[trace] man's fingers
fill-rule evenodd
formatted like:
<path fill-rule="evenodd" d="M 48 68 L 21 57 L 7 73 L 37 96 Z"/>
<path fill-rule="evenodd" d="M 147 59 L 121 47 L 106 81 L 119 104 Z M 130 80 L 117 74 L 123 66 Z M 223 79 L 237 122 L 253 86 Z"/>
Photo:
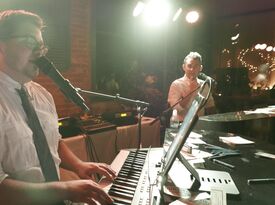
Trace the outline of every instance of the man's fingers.
<path fill-rule="evenodd" d="M 92 181 L 91 180 L 92 185 L 90 194 L 92 198 L 93 198 L 101 203 L 107 204 L 111 204 L 113 201 L 111 197 L 102 189 L 95 183 Z"/>
<path fill-rule="evenodd" d="M 96 201 L 95 201 L 90 197 L 86 199 L 88 200 L 84 201 L 86 205 L 86 203 L 89 205 L 97 205 Z"/>
<path fill-rule="evenodd" d="M 112 167 L 105 164 L 100 164 L 99 167 L 102 172 L 101 174 L 102 174 L 109 178 L 113 180 L 116 176 L 116 172 L 111 168 Z"/>

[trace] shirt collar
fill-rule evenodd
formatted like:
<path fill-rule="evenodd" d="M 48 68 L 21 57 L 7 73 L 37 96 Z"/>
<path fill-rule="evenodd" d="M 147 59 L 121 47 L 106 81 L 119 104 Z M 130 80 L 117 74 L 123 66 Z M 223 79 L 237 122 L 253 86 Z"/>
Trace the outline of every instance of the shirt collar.
<path fill-rule="evenodd" d="M 182 78 L 184 81 L 191 85 L 198 85 L 198 78 L 197 78 L 193 80 L 189 79 L 185 74 Z"/>
<path fill-rule="evenodd" d="M 21 84 L 13 79 L 7 74 L 2 71 L 0 71 L 0 82 L 4 82 L 4 84 L 7 85 L 8 90 L 9 89 L 21 89 L 22 85 L 23 84 Z M 29 83 L 30 82 L 24 84 L 24 86 L 26 86 L 27 87 Z"/>

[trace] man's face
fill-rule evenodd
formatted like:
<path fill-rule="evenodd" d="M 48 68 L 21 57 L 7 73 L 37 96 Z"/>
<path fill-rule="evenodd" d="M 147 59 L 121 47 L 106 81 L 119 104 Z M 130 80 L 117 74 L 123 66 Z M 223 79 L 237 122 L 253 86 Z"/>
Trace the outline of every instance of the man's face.
<path fill-rule="evenodd" d="M 33 60 L 42 55 L 43 43 L 42 35 L 40 29 L 34 25 L 26 22 L 18 26 L 15 31 L 11 35 L 2 45 L 2 49 L 3 57 L 5 65 L 4 70 L 6 72 L 12 77 L 16 80 L 20 82 L 27 82 L 31 80 L 36 77 L 39 73 L 39 69 L 32 63 Z"/>
<path fill-rule="evenodd" d="M 201 73 L 202 67 L 201 63 L 199 59 L 195 59 L 189 58 L 187 59 L 185 64 L 183 64 L 183 69 L 185 73 L 186 76 L 191 79 L 195 79 L 198 75 L 200 71 Z"/>

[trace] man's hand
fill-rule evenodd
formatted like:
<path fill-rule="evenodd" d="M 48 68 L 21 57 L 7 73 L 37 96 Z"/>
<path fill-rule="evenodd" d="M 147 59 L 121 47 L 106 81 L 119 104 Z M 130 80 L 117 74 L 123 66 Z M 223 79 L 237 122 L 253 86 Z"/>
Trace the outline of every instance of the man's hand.
<path fill-rule="evenodd" d="M 113 201 L 109 195 L 102 189 L 100 188 L 98 184 L 91 180 L 76 180 L 72 181 L 63 182 L 65 183 L 66 195 L 66 199 L 67 199 L 73 202 L 82 202 L 87 203 L 91 205 L 97 204 L 96 201 L 100 203 L 101 204 L 111 204 Z"/>
<path fill-rule="evenodd" d="M 0 184 L 0 204 L 11 205 L 43 205 L 56 204 L 64 200 L 69 200 L 73 202 L 79 202 L 86 203 L 90 205 L 100 204 L 104 205 L 107 204 L 111 204 L 113 201 L 109 195 L 96 183 L 92 180 L 82 180 L 62 181 L 58 181 L 42 183 L 33 183 L 20 181 L 8 178 L 5 178 Z"/>
<path fill-rule="evenodd" d="M 114 180 L 114 179 L 116 176 L 116 174 L 114 170 L 112 170 L 110 166 L 104 163 L 83 162 L 82 162 L 77 166 L 77 170 L 76 171 L 79 177 L 83 179 L 91 179 L 91 176 L 96 173 L 104 176 L 109 180 Z"/>
<path fill-rule="evenodd" d="M 95 174 L 99 174 L 104 176 L 109 180 L 113 180 L 116 176 L 115 172 L 111 168 L 109 165 L 102 163 L 85 162 L 79 159 L 67 146 L 62 139 L 61 141 L 60 139 L 59 145 L 58 152 L 61 159 L 61 166 L 64 168 L 74 172 L 82 179 L 92 179 L 92 175 Z"/>

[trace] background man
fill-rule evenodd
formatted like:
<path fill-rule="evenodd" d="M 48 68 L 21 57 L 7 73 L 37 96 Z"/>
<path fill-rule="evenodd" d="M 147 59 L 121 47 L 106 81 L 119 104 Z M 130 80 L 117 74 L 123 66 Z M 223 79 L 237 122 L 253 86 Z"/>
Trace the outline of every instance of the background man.
<path fill-rule="evenodd" d="M 203 70 L 202 62 L 202 58 L 200 54 L 196 52 L 190 52 L 185 58 L 183 63 L 182 68 L 184 72 L 184 76 L 180 78 L 173 81 L 170 87 L 168 95 L 168 105 L 173 106 L 180 98 L 184 98 L 173 108 L 177 110 L 178 116 L 179 121 L 183 121 L 184 118 L 194 98 L 197 94 L 201 84 L 204 82 L 198 78 L 199 73 Z M 200 112 L 199 115 L 205 115 L 205 109 L 212 108 L 214 107 L 214 101 L 211 95 L 206 105 Z"/>

